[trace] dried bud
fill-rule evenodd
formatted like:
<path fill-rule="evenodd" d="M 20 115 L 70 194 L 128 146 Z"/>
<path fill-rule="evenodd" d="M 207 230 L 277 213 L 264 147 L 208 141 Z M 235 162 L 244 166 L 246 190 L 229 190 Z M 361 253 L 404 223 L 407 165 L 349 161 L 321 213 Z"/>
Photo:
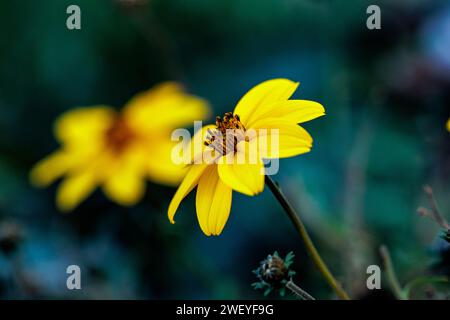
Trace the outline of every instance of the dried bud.
<path fill-rule="evenodd" d="M 428 217 L 437 223 L 442 229 L 440 237 L 450 243 L 450 225 L 440 212 L 435 198 L 433 193 L 433 189 L 428 185 L 424 185 L 423 189 L 428 198 L 430 204 L 431 210 L 429 210 L 423 207 L 419 207 L 417 211 L 421 216 Z"/>
<path fill-rule="evenodd" d="M 288 253 L 284 260 L 279 256 L 277 252 L 271 255 L 268 255 L 266 259 L 260 262 L 260 266 L 252 272 L 258 277 L 259 282 L 253 283 L 252 286 L 256 289 L 265 289 L 264 295 L 268 295 L 271 291 L 276 290 L 283 296 L 285 293 L 285 287 L 288 281 L 295 275 L 295 271 L 291 270 L 290 267 L 293 261 L 294 255 L 292 252 Z"/>

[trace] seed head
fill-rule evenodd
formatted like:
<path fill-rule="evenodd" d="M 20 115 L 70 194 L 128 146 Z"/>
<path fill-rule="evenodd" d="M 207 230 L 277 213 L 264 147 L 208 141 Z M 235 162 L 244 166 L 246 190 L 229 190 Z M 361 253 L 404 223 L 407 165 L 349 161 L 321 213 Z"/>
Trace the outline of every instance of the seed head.
<path fill-rule="evenodd" d="M 260 262 L 260 266 L 255 270 L 253 272 L 257 277 L 259 281 L 252 284 L 253 288 L 259 290 L 265 290 L 263 295 L 268 295 L 272 291 L 278 291 L 283 297 L 285 293 L 285 287 L 288 281 L 295 275 L 295 271 L 291 270 L 290 267 L 292 265 L 294 256 L 293 252 L 289 252 L 283 260 L 275 250 L 274 254 L 269 254 L 266 259 Z"/>

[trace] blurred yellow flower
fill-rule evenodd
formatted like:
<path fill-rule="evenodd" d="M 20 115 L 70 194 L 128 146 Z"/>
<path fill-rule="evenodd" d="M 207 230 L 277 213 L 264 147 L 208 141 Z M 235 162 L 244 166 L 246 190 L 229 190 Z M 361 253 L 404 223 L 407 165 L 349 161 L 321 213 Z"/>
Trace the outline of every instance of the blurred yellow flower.
<path fill-rule="evenodd" d="M 171 151 L 174 144 L 171 140 L 171 133 L 175 128 L 192 123 L 195 120 L 202 119 L 208 114 L 208 106 L 205 100 L 186 94 L 178 83 L 165 82 L 137 95 L 130 100 L 120 113 L 108 106 L 97 106 L 74 109 L 63 114 L 56 122 L 54 129 L 55 135 L 62 147 L 36 164 L 30 174 L 31 182 L 37 186 L 46 186 L 60 177 L 64 177 L 57 191 L 56 202 L 60 211 L 70 211 L 100 186 L 110 199 L 124 206 L 133 205 L 141 199 L 145 190 L 145 177 L 160 184 L 177 185 L 186 173 L 186 166 L 173 164 L 171 160 Z"/>
<path fill-rule="evenodd" d="M 251 196 L 255 195 L 263 191 L 264 185 L 264 167 L 262 159 L 270 159 L 290 157 L 304 153 L 309 152 L 312 146 L 312 137 L 298 123 L 305 122 L 324 115 L 324 109 L 322 105 L 316 102 L 305 100 L 288 100 L 300 84 L 286 79 L 272 79 L 258 85 L 245 94 L 238 103 L 233 113 L 226 113 L 223 119 L 216 117 L 216 125 L 205 126 L 195 134 L 192 140 L 193 145 L 199 136 L 204 144 L 203 150 L 199 150 L 200 154 L 193 155 L 190 167 L 174 196 L 168 209 L 168 218 L 173 224 L 175 214 L 182 200 L 197 186 L 196 201 L 197 218 L 202 231 L 207 235 L 220 235 L 228 219 L 231 207 L 232 197 L 232 190 Z M 272 129 L 276 129 L 279 142 L 276 146 L 276 150 L 271 148 L 272 144 L 266 141 L 271 138 L 266 133 Z M 253 148 L 256 152 L 256 161 L 250 161 L 252 146 L 257 139 L 266 140 L 265 144 L 257 143 Z M 212 160 L 200 163 L 196 160 L 200 157 L 206 158 L 207 152 Z M 257 132 L 252 139 L 246 134 L 252 130 Z M 232 130 L 233 135 L 230 139 L 224 133 L 228 130 Z M 234 155 L 232 162 L 226 159 L 230 153 Z M 246 161 L 235 161 L 240 157 Z M 233 144 L 231 148 L 226 147 L 229 143 Z"/>
<path fill-rule="evenodd" d="M 446 124 L 446 127 L 449 132 L 450 132 L 450 118 L 449 118 Z"/>

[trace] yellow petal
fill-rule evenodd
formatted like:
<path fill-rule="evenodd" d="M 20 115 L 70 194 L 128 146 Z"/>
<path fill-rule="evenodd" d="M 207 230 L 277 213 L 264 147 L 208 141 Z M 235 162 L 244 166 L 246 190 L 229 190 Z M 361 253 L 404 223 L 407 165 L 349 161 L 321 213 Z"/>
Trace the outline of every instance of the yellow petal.
<path fill-rule="evenodd" d="M 247 125 L 247 127 L 252 127 L 255 122 L 268 118 L 275 118 L 292 122 L 293 123 L 302 123 L 324 115 L 325 111 L 324 107 L 319 103 L 307 100 L 286 100 L 284 101 L 280 101 L 270 104 L 265 104 L 258 108 L 251 117 L 251 121 Z"/>
<path fill-rule="evenodd" d="M 242 97 L 238 103 L 233 113 L 239 115 L 242 123 L 247 127 L 247 124 L 251 121 L 253 113 L 257 111 L 262 106 L 269 104 L 273 104 L 274 102 L 286 100 L 290 98 L 297 88 L 299 84 L 290 80 L 281 78 L 279 79 L 274 79 L 263 82 L 253 88 Z"/>
<path fill-rule="evenodd" d="M 79 153 L 84 151 L 85 149 L 88 154 L 92 150 L 98 150 L 104 142 L 103 136 L 105 133 L 111 126 L 117 114 L 112 108 L 105 106 L 97 106 L 95 107 L 78 108 L 67 112 L 60 116 L 57 120 L 54 127 L 55 135 L 60 142 L 66 145 L 66 148 L 76 149 Z"/>
<path fill-rule="evenodd" d="M 69 153 L 60 150 L 51 154 L 38 162 L 32 169 L 30 173 L 30 179 L 32 184 L 39 187 L 43 187 L 47 186 L 66 173 L 73 165 L 73 159 Z"/>
<path fill-rule="evenodd" d="M 309 152 L 312 146 L 313 139 L 306 130 L 299 126 L 288 121 L 275 118 L 270 118 L 266 119 L 260 120 L 253 125 L 252 129 L 257 130 L 258 132 L 258 143 L 260 156 L 265 159 L 290 157 L 304 153 Z"/>
<path fill-rule="evenodd" d="M 161 184 L 172 186 L 177 186 L 186 174 L 187 172 L 187 167 L 186 163 L 180 162 L 181 163 L 174 162 L 175 160 L 179 161 L 181 159 L 172 159 L 172 156 L 177 156 L 182 157 L 182 155 L 172 155 L 172 151 L 176 144 L 177 143 L 170 140 L 170 133 L 165 136 L 161 136 L 155 137 L 155 141 L 153 141 L 148 144 L 148 154 L 145 160 L 146 162 L 147 174 L 151 181 Z"/>
<path fill-rule="evenodd" d="M 119 204 L 125 206 L 130 206 L 135 204 L 143 197 L 145 190 L 145 182 L 143 178 L 143 173 L 138 170 L 142 168 L 136 168 L 132 165 L 124 164 L 117 169 L 105 182 L 103 186 L 103 190 L 108 197 Z"/>
<path fill-rule="evenodd" d="M 237 152 L 232 159 L 228 159 L 226 156 L 221 158 L 218 164 L 218 172 L 221 180 L 231 188 L 234 190 L 250 196 L 255 195 L 263 191 L 264 185 L 264 167 L 259 155 L 256 143 L 256 138 L 251 143 L 242 141 L 237 145 Z M 255 143 L 254 147 L 251 146 Z"/>
<path fill-rule="evenodd" d="M 204 154 L 206 149 L 208 148 L 205 144 L 206 139 L 209 135 L 207 130 L 213 130 L 217 127 L 216 126 L 212 124 L 201 127 L 201 130 L 198 130 L 194 135 L 189 143 L 188 147 L 190 151 L 190 162 L 194 162 L 197 163 L 204 161 L 203 156 Z"/>
<path fill-rule="evenodd" d="M 31 172 L 31 180 L 34 185 L 46 186 L 62 175 L 73 169 L 86 167 L 102 153 L 105 147 L 104 138 L 104 134 L 110 127 L 116 115 L 115 111 L 111 108 L 104 106 L 78 108 L 67 112 L 62 115 L 56 120 L 54 128 L 56 138 L 63 144 L 62 149 L 48 156 L 36 164 Z"/>
<path fill-rule="evenodd" d="M 98 180 L 95 171 L 91 170 L 85 170 L 78 173 L 72 174 L 63 180 L 58 188 L 56 200 L 57 205 L 60 210 L 64 212 L 67 212 L 72 210 L 88 196 L 92 193 L 98 184 Z"/>
<path fill-rule="evenodd" d="M 134 129 L 144 134 L 170 128 L 174 129 L 184 125 L 191 124 L 195 121 L 204 119 L 210 111 L 206 100 L 185 93 L 181 85 L 174 82 L 166 82 L 156 86 L 133 97 L 125 107 L 124 113 L 127 123 Z"/>
<path fill-rule="evenodd" d="M 198 185 L 196 197 L 196 208 L 198 221 L 203 232 L 206 236 L 215 235 L 220 235 L 228 219 L 231 207 L 232 197 L 232 189 L 222 182 L 217 173 L 217 166 L 211 165 L 205 170 L 200 179 Z"/>
<path fill-rule="evenodd" d="M 186 137 L 182 136 L 183 140 L 178 136 L 174 136 L 173 139 L 180 139 L 179 141 L 175 141 L 172 146 L 171 153 L 173 157 L 176 157 L 176 161 L 182 163 L 186 165 L 194 163 L 203 163 L 203 155 L 206 149 L 209 149 L 205 144 L 206 139 L 209 135 L 207 130 L 213 130 L 217 127 L 214 125 L 206 125 L 196 131 L 191 139 L 183 139 Z M 186 131 L 190 138 L 190 133 L 186 130 Z"/>
<path fill-rule="evenodd" d="M 446 124 L 446 127 L 449 132 L 450 132 L 450 118 L 449 118 Z"/>
<path fill-rule="evenodd" d="M 168 210 L 168 217 L 171 223 L 174 223 L 174 217 L 177 210 L 181 202 L 190 192 L 197 185 L 200 177 L 208 165 L 203 164 L 196 164 L 190 166 L 188 171 L 186 175 L 177 190 L 175 194 L 170 203 Z"/>

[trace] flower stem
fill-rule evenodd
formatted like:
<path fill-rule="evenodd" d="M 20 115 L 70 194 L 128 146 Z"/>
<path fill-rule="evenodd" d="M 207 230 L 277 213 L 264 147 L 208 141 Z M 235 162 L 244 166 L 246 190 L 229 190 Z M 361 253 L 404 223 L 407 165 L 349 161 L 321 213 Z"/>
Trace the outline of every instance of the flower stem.
<path fill-rule="evenodd" d="M 296 295 L 302 299 L 305 300 L 316 300 L 315 298 L 298 286 L 291 280 L 290 279 L 286 285 L 286 287 L 289 289 Z"/>
<path fill-rule="evenodd" d="M 384 245 L 380 247 L 380 254 L 383 261 L 384 267 L 386 272 L 387 278 L 393 292 L 393 293 L 398 300 L 407 300 L 407 297 L 402 289 L 395 272 L 393 266 L 389 251 L 386 246 L 385 247 Z"/>
<path fill-rule="evenodd" d="M 289 217 L 303 241 L 309 254 L 317 267 L 328 283 L 332 288 L 340 299 L 345 300 L 350 300 L 349 296 L 342 288 L 331 273 L 319 254 L 310 237 L 303 223 L 293 208 L 284 195 L 279 187 L 270 177 L 266 175 L 264 180 Z"/>

